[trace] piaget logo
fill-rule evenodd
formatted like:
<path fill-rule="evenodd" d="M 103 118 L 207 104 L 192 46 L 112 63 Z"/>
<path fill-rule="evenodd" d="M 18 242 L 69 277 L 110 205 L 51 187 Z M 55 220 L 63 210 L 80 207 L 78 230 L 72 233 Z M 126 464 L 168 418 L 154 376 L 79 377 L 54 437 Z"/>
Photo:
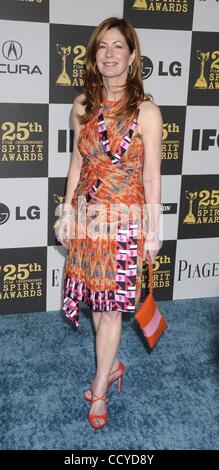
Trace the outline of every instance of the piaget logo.
<path fill-rule="evenodd" d="M 217 262 L 195 263 L 191 263 L 186 259 L 180 259 L 178 265 L 178 276 L 177 280 L 179 281 L 183 281 L 191 278 L 191 282 L 196 279 L 206 279 L 216 277 L 218 277 L 219 267 L 219 263 Z"/>
<path fill-rule="evenodd" d="M 165 160 L 172 160 L 170 159 L 176 160 L 178 159 L 180 155 L 180 150 L 179 152 L 180 145 L 179 138 L 177 138 L 177 134 L 180 134 L 180 128 L 178 124 L 176 123 L 164 123 L 163 125 L 162 146 L 162 159 Z"/>
<path fill-rule="evenodd" d="M 211 51 L 205 51 L 197 50 L 197 58 L 200 64 L 200 70 L 199 75 L 194 85 L 194 88 L 199 89 L 219 89 L 219 50 Z M 209 68 L 206 67 L 207 63 L 208 63 Z"/>
<path fill-rule="evenodd" d="M 3 300 L 7 301 L 22 298 L 42 297 L 42 279 L 39 274 L 42 272 L 42 268 L 41 264 L 34 262 L 29 263 L 7 264 L 0 264 L 0 272 L 2 281 L 0 287 L 0 301 Z"/>
<path fill-rule="evenodd" d="M 41 135 L 43 132 L 43 126 L 38 122 L 19 122 L 5 121 L 1 123 L 2 137 L 1 148 L 2 152 L 1 153 L 1 162 L 24 161 L 33 161 L 37 160 L 40 161 L 44 159 L 43 150 L 43 140 L 41 139 Z"/>
<path fill-rule="evenodd" d="M 135 0 L 132 7 L 133 9 L 140 10 L 162 12 L 180 12 L 184 13 L 188 12 L 188 8 L 189 0 Z"/>
<path fill-rule="evenodd" d="M 153 270 L 154 288 L 169 288 L 170 286 L 171 269 L 170 267 L 172 263 L 171 261 L 171 257 L 167 255 L 158 255 L 156 258 L 155 263 L 153 266 Z M 143 264 L 142 275 L 141 281 L 142 283 L 140 288 L 144 289 L 149 286 L 148 285 L 147 283 L 148 279 L 148 271 L 146 262 L 144 260 Z"/>
<path fill-rule="evenodd" d="M 86 50 L 85 45 L 65 46 L 58 44 L 56 46 L 57 50 L 57 54 L 61 56 L 61 71 L 56 81 L 56 85 L 61 86 L 67 86 L 82 87 L 84 86 L 85 68 L 85 58 Z M 69 67 L 66 66 L 68 61 L 70 61 L 72 69 L 70 74 L 67 71 L 67 67 L 69 71 Z"/>
<path fill-rule="evenodd" d="M 219 223 L 219 189 L 206 190 L 208 189 L 204 189 L 202 190 L 193 192 L 185 190 L 185 195 L 188 202 L 188 211 L 183 221 L 184 224 L 215 224 Z"/>

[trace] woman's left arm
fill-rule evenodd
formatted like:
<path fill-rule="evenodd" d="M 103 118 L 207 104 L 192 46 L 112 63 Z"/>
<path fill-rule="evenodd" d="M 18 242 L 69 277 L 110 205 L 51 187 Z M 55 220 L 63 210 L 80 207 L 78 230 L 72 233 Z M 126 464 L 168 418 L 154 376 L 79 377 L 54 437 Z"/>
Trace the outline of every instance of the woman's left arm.
<path fill-rule="evenodd" d="M 153 263 L 155 263 L 155 259 L 160 247 L 159 240 L 159 224 L 161 195 L 161 168 L 163 122 L 160 109 L 153 101 L 146 101 L 141 104 L 139 119 L 139 122 L 141 126 L 144 145 L 144 156 L 143 177 L 143 181 L 146 205 L 147 233 L 144 248 L 144 257 L 146 260 L 150 254 Z"/>

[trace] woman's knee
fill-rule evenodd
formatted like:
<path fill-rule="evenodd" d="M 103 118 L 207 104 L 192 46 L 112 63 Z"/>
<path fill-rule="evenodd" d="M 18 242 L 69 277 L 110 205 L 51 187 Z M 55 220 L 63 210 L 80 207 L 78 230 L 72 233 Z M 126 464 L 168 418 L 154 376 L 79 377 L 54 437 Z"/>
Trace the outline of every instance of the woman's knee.
<path fill-rule="evenodd" d="M 121 319 L 121 312 L 119 311 L 107 311 L 103 312 L 103 319 L 109 322 L 111 321 L 113 322 L 122 320 Z"/>

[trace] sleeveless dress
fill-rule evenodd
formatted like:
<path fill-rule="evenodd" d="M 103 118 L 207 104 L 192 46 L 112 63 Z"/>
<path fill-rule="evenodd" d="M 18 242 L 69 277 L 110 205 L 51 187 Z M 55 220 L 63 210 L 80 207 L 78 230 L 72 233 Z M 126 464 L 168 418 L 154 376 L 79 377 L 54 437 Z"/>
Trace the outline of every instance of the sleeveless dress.
<path fill-rule="evenodd" d="M 63 308 L 65 315 L 73 322 L 74 326 L 79 327 L 79 302 L 83 301 L 94 311 L 108 311 L 117 310 L 134 314 L 140 300 L 144 237 L 142 208 L 145 203 L 143 180 L 144 147 L 142 137 L 137 130 L 137 120 L 138 112 L 129 119 L 125 121 L 110 118 L 111 114 L 116 110 L 120 103 L 105 99 L 100 107 L 98 115 L 81 128 L 77 144 L 82 157 L 82 164 L 80 176 L 72 201 L 72 207 L 74 211 L 75 221 L 72 225 L 72 236 L 67 253 L 64 273 Z M 123 211 L 118 216 L 118 206 Z M 127 217 L 127 211 L 132 208 Z"/>

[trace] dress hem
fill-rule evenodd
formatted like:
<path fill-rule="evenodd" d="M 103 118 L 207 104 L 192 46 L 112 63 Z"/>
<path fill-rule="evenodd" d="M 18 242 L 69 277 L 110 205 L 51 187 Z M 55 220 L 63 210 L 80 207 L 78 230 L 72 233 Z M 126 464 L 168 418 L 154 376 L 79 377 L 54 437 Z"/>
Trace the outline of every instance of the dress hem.
<path fill-rule="evenodd" d="M 90 308 L 94 311 L 98 312 L 111 311 L 120 311 L 126 313 L 130 313 L 134 314 L 136 310 L 136 306 L 131 304 L 127 306 L 124 310 L 121 305 L 121 295 L 117 291 L 109 290 L 94 290 L 87 287 L 86 281 L 78 280 L 69 275 L 67 275 L 65 282 L 64 296 L 63 301 L 63 309 L 66 317 L 70 319 L 74 324 L 77 328 L 79 325 L 79 302 L 82 301 Z M 136 291 L 133 291 L 134 296 Z"/>

